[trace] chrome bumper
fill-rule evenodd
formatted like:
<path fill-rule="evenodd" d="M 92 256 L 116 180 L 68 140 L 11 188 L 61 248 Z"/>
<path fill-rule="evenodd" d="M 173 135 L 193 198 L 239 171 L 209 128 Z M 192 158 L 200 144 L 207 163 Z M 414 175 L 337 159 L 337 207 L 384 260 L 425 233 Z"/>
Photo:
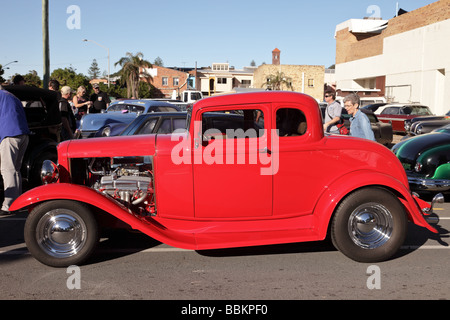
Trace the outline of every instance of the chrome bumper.
<path fill-rule="evenodd" d="M 440 193 L 434 196 L 432 200 L 431 205 L 430 207 L 422 210 L 423 212 L 424 217 L 427 222 L 431 224 L 435 224 L 439 223 L 439 217 L 433 213 L 434 205 L 446 202 L 444 196 Z"/>
<path fill-rule="evenodd" d="M 412 190 L 423 191 L 432 191 L 441 192 L 450 190 L 450 180 L 442 179 L 428 179 L 424 178 L 408 177 L 408 181 L 410 186 Z"/>

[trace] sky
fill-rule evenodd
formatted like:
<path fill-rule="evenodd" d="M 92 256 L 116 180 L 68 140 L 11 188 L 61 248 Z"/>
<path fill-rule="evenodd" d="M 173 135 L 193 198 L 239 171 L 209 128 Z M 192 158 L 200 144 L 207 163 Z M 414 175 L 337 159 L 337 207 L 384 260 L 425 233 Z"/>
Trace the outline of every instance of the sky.
<path fill-rule="evenodd" d="M 214 63 L 226 62 L 238 69 L 248 66 L 253 61 L 258 65 L 272 62 L 272 50 L 278 48 L 281 52 L 281 64 L 332 66 L 335 61 L 335 27 L 346 20 L 368 17 L 380 17 L 387 20 L 395 17 L 397 5 L 408 12 L 432 3 L 437 0 L 320 0 L 182 0 L 49 0 L 50 71 L 59 68 L 71 67 L 78 73 L 86 74 L 95 58 L 101 71 L 108 72 L 108 48 L 110 55 L 110 74 L 120 70 L 120 65 L 114 66 L 128 52 L 135 54 L 141 51 L 145 59 L 153 63 L 158 56 L 166 67 L 207 67 Z M 3 77 L 8 78 L 16 73 L 25 74 L 34 69 L 43 78 L 42 4 L 41 0 L 0 0 L 0 19 L 2 26 L 0 36 L 0 62 L 6 70 Z"/>

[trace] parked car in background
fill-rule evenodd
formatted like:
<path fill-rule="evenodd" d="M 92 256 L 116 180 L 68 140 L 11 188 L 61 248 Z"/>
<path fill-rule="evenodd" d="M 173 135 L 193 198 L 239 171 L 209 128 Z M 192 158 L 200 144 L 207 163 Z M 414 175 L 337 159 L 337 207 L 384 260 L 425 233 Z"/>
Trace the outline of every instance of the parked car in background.
<path fill-rule="evenodd" d="M 176 113 L 158 113 L 144 114 L 137 117 L 134 121 L 124 128 L 123 129 L 123 124 L 113 124 L 110 136 L 117 135 L 123 136 L 130 135 L 155 134 L 168 134 L 172 133 L 176 130 L 182 129 L 186 129 L 187 123 L 187 112 L 178 112 Z M 215 129 L 226 135 L 226 128 L 242 128 L 244 124 L 244 116 L 241 114 L 214 112 L 210 112 L 204 116 L 204 124 Z M 263 129 L 257 124 L 254 127 L 255 130 Z"/>
<path fill-rule="evenodd" d="M 375 113 L 380 121 L 386 123 L 392 123 L 392 126 L 394 133 L 406 134 L 405 125 L 405 121 L 416 117 L 423 116 L 432 116 L 433 114 L 428 106 L 413 104 L 388 104 L 378 109 Z"/>
<path fill-rule="evenodd" d="M 8 91 L 18 98 L 23 104 L 29 128 L 31 132 L 29 136 L 29 142 L 22 164 L 21 172 L 24 184 L 24 188 L 34 187 L 41 184 L 40 173 L 42 165 L 45 160 L 50 160 L 55 161 L 57 158 L 57 145 L 60 141 L 61 121 L 61 117 L 59 109 L 58 100 L 56 92 L 29 86 L 19 85 L 3 86 L 2 88 Z"/>
<path fill-rule="evenodd" d="M 157 133 L 164 134 L 171 133 L 177 129 L 186 129 L 186 124 L 187 112 L 153 112 L 155 113 L 150 113 L 138 115 L 130 124 L 122 123 L 110 123 L 96 133 L 95 137 L 102 137 L 122 135 L 127 135 L 146 134 Z"/>
<path fill-rule="evenodd" d="M 120 123 L 129 124 L 140 114 L 144 113 L 161 112 L 179 112 L 180 110 L 177 106 L 163 101 L 158 101 L 147 99 L 143 99 L 141 100 L 122 100 L 111 103 L 108 109 L 103 113 L 97 113 L 84 115 L 81 120 L 76 135 L 77 138 L 87 138 L 96 136 L 97 132 L 113 123 Z"/>
<path fill-rule="evenodd" d="M 392 149 L 402 164 L 406 172 L 411 189 L 418 192 L 422 191 L 433 192 L 450 192 L 450 124 L 430 133 L 421 135 L 404 140 L 396 144 Z"/>
<path fill-rule="evenodd" d="M 405 130 L 408 135 L 413 136 L 422 134 L 429 133 L 436 129 L 450 124 L 450 110 L 446 115 L 440 116 L 435 116 L 417 117 L 409 120 L 405 120 Z"/>

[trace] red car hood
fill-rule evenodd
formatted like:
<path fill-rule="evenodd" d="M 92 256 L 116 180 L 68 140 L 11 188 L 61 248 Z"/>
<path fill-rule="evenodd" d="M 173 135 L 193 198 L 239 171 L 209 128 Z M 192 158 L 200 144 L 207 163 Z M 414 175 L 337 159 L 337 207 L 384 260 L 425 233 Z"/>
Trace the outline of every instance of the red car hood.
<path fill-rule="evenodd" d="M 155 139 L 156 135 L 138 135 L 136 136 L 125 136 L 93 138 L 66 141 L 59 144 L 58 149 L 59 156 L 67 158 L 102 157 L 140 156 L 155 155 Z"/>

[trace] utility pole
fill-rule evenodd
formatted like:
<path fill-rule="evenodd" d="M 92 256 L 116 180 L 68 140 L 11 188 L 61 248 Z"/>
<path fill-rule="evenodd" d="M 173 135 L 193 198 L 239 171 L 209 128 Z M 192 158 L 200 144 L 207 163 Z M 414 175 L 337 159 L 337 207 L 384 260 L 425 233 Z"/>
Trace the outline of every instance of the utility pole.
<path fill-rule="evenodd" d="M 50 73 L 50 69 L 49 46 L 49 30 L 48 19 L 49 15 L 48 10 L 48 0 L 42 0 L 42 23 L 43 45 L 43 58 L 44 62 L 43 79 L 43 85 L 44 89 L 48 89 L 48 85 Z"/>

